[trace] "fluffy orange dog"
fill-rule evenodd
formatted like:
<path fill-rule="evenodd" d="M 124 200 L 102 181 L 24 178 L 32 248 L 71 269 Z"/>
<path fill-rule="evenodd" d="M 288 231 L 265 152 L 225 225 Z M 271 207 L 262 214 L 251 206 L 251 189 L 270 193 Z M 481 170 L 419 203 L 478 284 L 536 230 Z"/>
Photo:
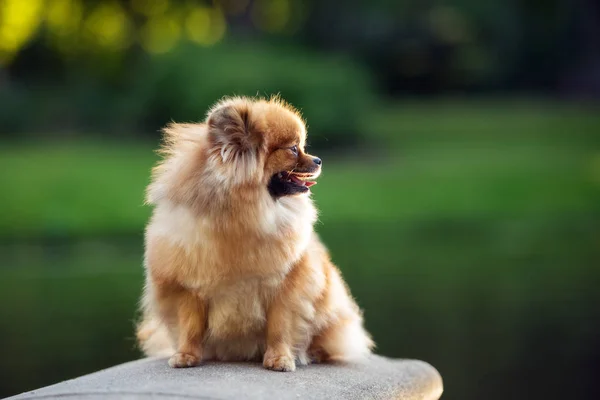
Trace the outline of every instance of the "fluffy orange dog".
<path fill-rule="evenodd" d="M 155 209 L 146 231 L 146 285 L 142 302 L 143 320 L 138 328 L 138 338 L 146 355 L 170 355 L 169 365 L 173 367 L 192 367 L 204 360 L 262 360 L 265 368 L 281 371 L 294 371 L 297 362 L 348 360 L 369 354 L 373 344 L 363 327 L 361 313 L 340 275 L 313 229 L 316 211 L 310 198 L 310 188 L 321 171 L 321 160 L 304 152 L 306 130 L 303 121 L 296 110 L 277 98 L 267 100 L 236 97 L 222 100 L 209 111 L 205 124 L 172 124 L 165 129 L 164 159 L 154 170 L 147 197 Z"/>

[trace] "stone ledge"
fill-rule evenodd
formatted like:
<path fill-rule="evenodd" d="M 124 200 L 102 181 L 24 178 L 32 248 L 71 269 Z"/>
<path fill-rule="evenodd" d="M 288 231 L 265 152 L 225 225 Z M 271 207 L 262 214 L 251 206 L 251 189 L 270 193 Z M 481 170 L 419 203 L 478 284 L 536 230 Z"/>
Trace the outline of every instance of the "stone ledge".
<path fill-rule="evenodd" d="M 146 359 L 130 362 L 88 375 L 15 396 L 10 399 L 59 399 L 63 398 L 93 400 L 108 399 L 120 399 L 133 400 L 150 398 L 161 399 L 372 399 L 432 400 L 439 399 L 443 389 L 441 376 L 430 364 L 415 360 L 394 360 L 374 355 L 360 364 L 334 365 L 320 364 L 300 367 L 294 372 L 283 373 L 264 370 L 260 364 L 246 363 L 207 363 L 192 369 L 170 369 L 165 359 Z"/>

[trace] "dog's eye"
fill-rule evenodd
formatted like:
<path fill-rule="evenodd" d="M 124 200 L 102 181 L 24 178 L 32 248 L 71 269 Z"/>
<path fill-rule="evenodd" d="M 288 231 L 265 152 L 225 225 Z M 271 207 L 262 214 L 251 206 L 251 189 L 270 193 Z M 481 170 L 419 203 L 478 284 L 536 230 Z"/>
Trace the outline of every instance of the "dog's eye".
<path fill-rule="evenodd" d="M 290 148 L 290 149 L 292 152 L 293 153 L 296 155 L 298 154 L 298 147 L 299 146 L 295 145 L 291 147 Z"/>

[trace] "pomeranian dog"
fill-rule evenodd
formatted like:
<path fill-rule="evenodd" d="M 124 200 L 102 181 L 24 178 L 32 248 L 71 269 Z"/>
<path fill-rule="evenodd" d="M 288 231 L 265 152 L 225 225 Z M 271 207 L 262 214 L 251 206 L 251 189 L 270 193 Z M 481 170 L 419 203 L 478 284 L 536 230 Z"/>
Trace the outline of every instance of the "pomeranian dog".
<path fill-rule="evenodd" d="M 163 160 L 155 167 L 147 193 L 147 202 L 155 206 L 145 234 L 145 290 L 141 301 L 142 319 L 137 331 L 140 346 L 147 355 L 169 355 L 170 367 L 192 367 L 204 360 L 262 360 L 264 367 L 278 371 L 294 371 L 297 363 L 353 360 L 369 354 L 373 346 L 370 336 L 364 329 L 361 312 L 313 228 L 317 214 L 310 196 L 310 188 L 321 171 L 322 163 L 320 159 L 305 152 L 306 130 L 303 120 L 294 108 L 279 98 L 257 99 L 234 97 L 219 101 L 208 113 L 204 124 L 172 124 L 164 129 Z"/>

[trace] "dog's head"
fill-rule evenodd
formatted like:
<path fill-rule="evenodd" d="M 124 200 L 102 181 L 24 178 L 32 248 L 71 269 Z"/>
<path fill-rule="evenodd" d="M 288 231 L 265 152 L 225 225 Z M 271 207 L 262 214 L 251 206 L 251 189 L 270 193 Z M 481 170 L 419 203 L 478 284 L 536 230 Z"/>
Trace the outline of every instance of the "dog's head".
<path fill-rule="evenodd" d="M 305 152 L 306 134 L 306 127 L 298 112 L 292 107 L 278 98 L 268 100 L 253 100 L 246 98 L 230 98 L 220 102 L 212 108 L 207 117 L 208 137 L 213 154 L 219 156 L 221 172 L 228 176 L 234 184 L 253 183 L 262 186 L 275 198 L 310 193 L 310 188 L 321 171 L 321 159 Z"/>
<path fill-rule="evenodd" d="M 209 110 L 205 123 L 197 124 L 171 124 L 165 128 L 165 143 L 162 150 L 165 159 L 154 169 L 152 182 L 148 189 L 148 203 L 156 203 L 162 199 L 168 199 L 174 202 L 203 207 L 226 203 L 233 197 L 251 199 L 266 195 L 276 200 L 283 197 L 307 195 L 321 171 L 321 159 L 305 153 L 306 127 L 298 112 L 291 106 L 277 97 L 269 100 L 235 97 L 222 100 Z"/>

